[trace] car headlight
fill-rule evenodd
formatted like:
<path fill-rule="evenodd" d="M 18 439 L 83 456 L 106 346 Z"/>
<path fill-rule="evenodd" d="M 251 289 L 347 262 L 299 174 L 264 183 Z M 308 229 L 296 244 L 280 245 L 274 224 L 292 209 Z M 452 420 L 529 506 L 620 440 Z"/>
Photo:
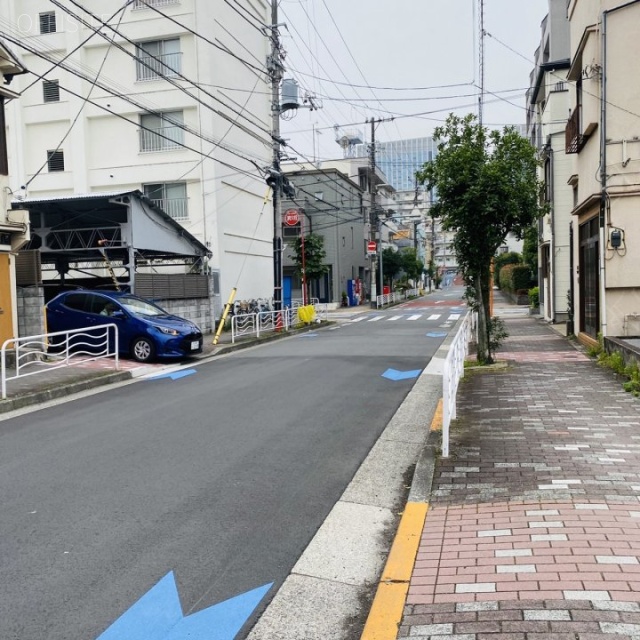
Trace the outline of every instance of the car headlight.
<path fill-rule="evenodd" d="M 181 334 L 176 330 L 162 326 L 156 326 L 154 327 L 166 335 L 177 336 Z"/>

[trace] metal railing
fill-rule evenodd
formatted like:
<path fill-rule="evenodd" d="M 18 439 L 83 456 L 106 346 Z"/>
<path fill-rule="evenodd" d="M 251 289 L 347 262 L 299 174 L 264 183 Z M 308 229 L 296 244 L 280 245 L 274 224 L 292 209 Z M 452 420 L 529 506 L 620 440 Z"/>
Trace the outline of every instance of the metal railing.
<path fill-rule="evenodd" d="M 240 314 L 232 316 L 231 321 L 231 340 L 234 344 L 237 338 L 253 336 L 258 338 L 264 334 L 291 330 L 300 324 L 297 311 L 299 307 L 293 307 L 278 311 L 267 311 L 255 313 Z M 313 305 L 316 312 L 316 317 L 326 320 L 328 316 L 328 308 L 326 304 L 317 304 Z"/>
<path fill-rule="evenodd" d="M 174 4 L 179 4 L 181 0 L 134 0 L 132 9 L 141 9 L 148 8 L 148 5 L 154 7 L 160 7 L 169 5 Z"/>
<path fill-rule="evenodd" d="M 86 328 L 17 338 L 6 340 L 0 349 L 0 383 L 2 400 L 7 399 L 7 383 L 10 381 L 70 366 L 107 358 L 114 358 L 114 369 L 119 370 L 118 341 L 118 330 L 116 324 L 104 324 Z M 12 365 L 8 365 L 7 357 L 10 351 L 14 361 Z"/>
<path fill-rule="evenodd" d="M 140 152 L 148 152 L 171 150 L 181 148 L 184 142 L 184 130 L 177 126 L 167 126 L 165 127 L 155 128 L 154 130 L 142 129 L 139 131 L 140 137 Z"/>
<path fill-rule="evenodd" d="M 442 436 L 442 457 L 449 457 L 449 429 L 451 421 L 456 419 L 456 403 L 458 386 L 460 381 L 464 376 L 464 363 L 469 351 L 469 344 L 473 338 L 477 323 L 477 312 L 469 311 L 460 326 L 446 356 L 443 369 L 443 413 Z"/>
<path fill-rule="evenodd" d="M 163 77 L 173 78 L 178 76 L 181 71 L 182 52 L 174 52 L 155 56 L 147 55 L 140 55 L 136 65 L 136 77 L 137 81 L 145 81 L 156 80 Z"/>
<path fill-rule="evenodd" d="M 171 198 L 153 199 L 152 197 L 151 201 L 154 205 L 160 208 L 171 217 L 176 220 L 183 220 L 188 219 L 188 210 L 187 206 L 188 202 L 187 198 Z"/>
<path fill-rule="evenodd" d="M 419 295 L 419 289 L 408 289 L 404 292 L 399 291 L 386 294 L 376 296 L 376 307 L 379 308 L 389 304 L 400 302 Z"/>

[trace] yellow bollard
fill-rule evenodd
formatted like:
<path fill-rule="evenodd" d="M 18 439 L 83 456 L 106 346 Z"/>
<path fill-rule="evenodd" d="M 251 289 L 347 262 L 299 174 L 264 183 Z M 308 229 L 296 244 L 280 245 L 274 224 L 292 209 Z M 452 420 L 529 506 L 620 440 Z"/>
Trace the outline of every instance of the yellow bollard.
<path fill-rule="evenodd" d="M 219 338 L 223 330 L 225 322 L 238 289 L 234 287 L 231 292 L 230 296 L 226 304 L 221 318 L 213 341 L 213 346 L 217 345 Z"/>

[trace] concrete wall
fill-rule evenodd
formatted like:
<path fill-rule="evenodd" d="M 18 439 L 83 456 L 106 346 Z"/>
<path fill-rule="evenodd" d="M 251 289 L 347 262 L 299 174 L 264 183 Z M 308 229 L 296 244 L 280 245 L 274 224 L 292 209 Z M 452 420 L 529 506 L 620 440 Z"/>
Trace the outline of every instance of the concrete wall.
<path fill-rule="evenodd" d="M 46 332 L 45 324 L 44 303 L 44 289 L 40 286 L 35 286 L 31 287 L 17 287 L 17 294 L 18 336 L 21 337 L 35 335 L 40 335 Z"/>
<path fill-rule="evenodd" d="M 207 298 L 199 299 L 184 299 L 154 300 L 154 302 L 171 314 L 183 317 L 197 324 L 203 333 L 211 333 L 214 328 L 215 320 L 210 300 Z"/>

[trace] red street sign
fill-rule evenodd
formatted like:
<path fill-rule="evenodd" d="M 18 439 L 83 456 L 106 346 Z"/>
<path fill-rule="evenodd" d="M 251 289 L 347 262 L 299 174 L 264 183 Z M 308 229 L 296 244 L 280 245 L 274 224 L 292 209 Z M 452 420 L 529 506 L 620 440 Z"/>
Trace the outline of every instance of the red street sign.
<path fill-rule="evenodd" d="M 283 214 L 283 221 L 285 225 L 290 226 L 294 226 L 298 224 L 300 220 L 300 216 L 298 210 L 294 208 L 291 208 L 286 210 Z"/>
<path fill-rule="evenodd" d="M 370 254 L 375 254 L 376 252 L 376 242 L 374 241 L 368 241 L 367 244 L 367 253 Z"/>

